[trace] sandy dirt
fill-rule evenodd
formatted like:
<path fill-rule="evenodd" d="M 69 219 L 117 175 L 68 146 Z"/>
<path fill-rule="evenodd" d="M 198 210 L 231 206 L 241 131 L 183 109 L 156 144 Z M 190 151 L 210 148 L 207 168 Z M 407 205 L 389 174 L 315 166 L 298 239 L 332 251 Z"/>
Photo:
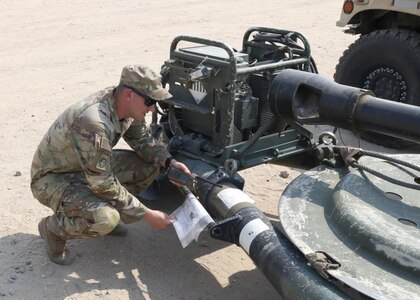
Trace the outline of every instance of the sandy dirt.
<path fill-rule="evenodd" d="M 52 212 L 33 198 L 29 189 L 31 160 L 37 146 L 49 126 L 62 111 L 71 104 L 100 89 L 118 83 L 121 68 L 126 64 L 139 63 L 147 64 L 157 71 L 168 57 L 171 40 L 178 35 L 191 35 L 223 41 L 235 48 L 240 48 L 243 34 L 251 25 L 295 30 L 304 34 L 310 42 L 320 73 L 331 79 L 340 54 L 356 38 L 344 34 L 335 25 L 341 9 L 341 1 L 319 1 L 299 0 L 289 1 L 217 0 L 161 1 L 86 1 L 2 0 L 0 4 L 0 174 L 2 181 L 0 188 L 0 297 L 20 299 L 278 299 L 278 294 L 240 247 L 213 240 L 203 233 L 198 242 L 182 249 L 174 230 L 155 231 L 143 222 L 130 225 L 127 238 L 103 237 L 92 240 L 75 240 L 68 243 L 77 256 L 75 263 L 64 267 L 50 263 L 45 253 L 44 243 L 38 235 L 37 223 Z M 278 165 L 265 165 L 240 172 L 246 180 L 245 189 L 257 203 L 258 207 L 274 220 L 277 214 L 277 202 L 283 189 L 300 172 Z M 170 213 L 180 203 L 172 202 L 164 206 Z M 280 171 L 289 171 L 289 178 L 280 177 Z"/>

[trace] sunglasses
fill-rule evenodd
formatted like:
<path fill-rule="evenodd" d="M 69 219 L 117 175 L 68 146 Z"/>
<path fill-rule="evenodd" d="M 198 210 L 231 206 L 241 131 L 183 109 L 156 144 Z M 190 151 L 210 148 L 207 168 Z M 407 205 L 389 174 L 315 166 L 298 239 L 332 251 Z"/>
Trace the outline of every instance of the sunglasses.
<path fill-rule="evenodd" d="M 153 99 L 149 96 L 131 87 L 126 86 L 133 91 L 144 99 L 144 102 L 147 107 L 152 107 L 150 106 L 156 105 L 157 101 Z"/>
<path fill-rule="evenodd" d="M 150 107 L 154 105 L 156 105 L 157 101 L 153 99 L 148 96 L 143 94 L 138 94 L 142 97 L 143 97 L 145 105 L 148 107 Z"/>

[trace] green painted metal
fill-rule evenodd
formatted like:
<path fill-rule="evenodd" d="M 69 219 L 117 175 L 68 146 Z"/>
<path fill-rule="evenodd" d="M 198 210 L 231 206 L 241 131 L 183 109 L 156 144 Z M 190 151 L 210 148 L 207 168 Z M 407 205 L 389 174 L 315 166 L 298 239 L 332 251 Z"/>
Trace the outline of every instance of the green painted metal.
<path fill-rule="evenodd" d="M 373 117 L 365 114 L 361 123 L 353 102 L 370 92 L 333 84 L 315 74 L 316 68 L 310 55 L 310 48 L 305 38 L 296 32 L 254 26 L 244 34 L 242 50 L 238 52 L 223 42 L 187 36 L 178 36 L 171 44 L 170 57 L 162 67 L 163 83 L 168 85 L 173 98 L 160 105 L 164 113 L 161 119 L 172 154 L 189 166 L 192 172 L 230 189 L 242 189 L 245 181 L 236 171 L 273 161 L 286 165 L 293 163 L 304 164 L 304 159 L 310 157 L 309 164 L 317 166 L 322 159 L 325 163 L 303 174 L 288 185 L 279 202 L 280 228 L 272 228 L 265 216 L 255 207 L 242 200 L 244 194 L 236 193 L 235 203 L 230 206 L 219 195 L 220 190 L 204 181 L 190 187 L 213 216 L 223 219 L 240 212 L 243 227 L 228 228 L 227 236 L 253 232 L 248 225 L 266 223 L 270 227 L 245 243 L 249 255 L 283 298 L 290 299 L 385 298 L 394 299 L 413 299 L 419 296 L 420 245 L 418 193 L 420 181 L 419 168 L 410 169 L 375 158 L 357 157 L 359 163 L 384 174 L 389 174 L 399 180 L 393 181 L 345 166 L 332 134 L 328 134 L 334 142 L 322 139 L 315 143 L 310 132 L 299 124 L 314 118 L 314 124 L 331 121 L 352 127 L 369 124 Z M 397 119 L 417 119 L 400 106 L 395 106 Z M 415 164 L 420 164 L 420 156 L 402 156 Z M 381 125 L 392 134 L 396 129 Z M 359 106 L 364 101 L 356 101 Z"/>
<path fill-rule="evenodd" d="M 271 81 L 277 73 L 286 68 L 292 68 L 309 71 L 311 62 L 309 43 L 302 35 L 296 32 L 262 27 L 253 27 L 244 33 L 242 51 L 236 51 L 228 45 L 222 42 L 190 36 L 179 36 L 174 39 L 170 48 L 170 57 L 164 64 L 163 69 L 170 92 L 174 97 L 165 103 L 172 107 L 179 125 L 182 129 L 181 149 L 176 149 L 181 153 L 220 165 L 230 158 L 238 160 L 239 170 L 313 149 L 310 132 L 298 131 L 292 126 L 287 126 L 288 130 L 279 134 L 286 126 L 285 121 L 277 118 L 275 123 L 264 132 L 257 132 L 265 123 L 272 122 L 273 116 L 270 112 L 268 101 L 268 89 Z M 252 145 L 243 153 L 236 151 L 252 139 Z M 274 37 L 278 40 L 263 41 Z"/>
<path fill-rule="evenodd" d="M 322 165 L 304 173 L 293 181 L 284 192 L 279 203 L 279 215 L 282 227 L 288 238 L 307 257 L 316 252 L 326 253 L 339 266 L 325 269 L 326 275 L 332 280 L 337 280 L 370 297 L 377 299 L 416 299 L 420 294 L 420 232 L 418 227 L 420 223 L 420 212 L 418 202 L 419 185 L 413 181 L 420 176 L 420 172 L 376 158 L 362 157 L 359 163 L 408 185 L 404 186 L 354 168 L 340 167 L 335 168 L 327 165 Z M 394 155 L 417 165 L 420 165 L 420 155 Z"/>

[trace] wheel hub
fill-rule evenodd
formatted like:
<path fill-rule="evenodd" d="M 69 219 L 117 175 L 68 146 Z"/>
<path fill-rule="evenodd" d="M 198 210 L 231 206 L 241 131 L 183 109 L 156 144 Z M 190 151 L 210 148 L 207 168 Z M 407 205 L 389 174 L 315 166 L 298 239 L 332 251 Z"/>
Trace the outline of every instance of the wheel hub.
<path fill-rule="evenodd" d="M 376 96 L 394 101 L 406 103 L 407 99 L 407 88 L 405 79 L 402 74 L 401 74 L 394 69 L 389 67 L 385 68 L 381 67 L 376 69 L 367 75 L 363 83 L 363 88 L 371 90 L 375 93 Z"/>

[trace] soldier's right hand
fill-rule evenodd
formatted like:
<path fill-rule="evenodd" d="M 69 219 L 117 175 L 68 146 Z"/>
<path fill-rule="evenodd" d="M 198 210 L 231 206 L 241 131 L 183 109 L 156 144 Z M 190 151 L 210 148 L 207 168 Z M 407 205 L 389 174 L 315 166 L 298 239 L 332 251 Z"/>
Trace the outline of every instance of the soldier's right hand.
<path fill-rule="evenodd" d="M 157 229 L 162 229 L 166 228 L 172 224 L 174 220 L 174 218 L 161 211 L 156 210 L 148 209 L 143 218 L 146 221 L 154 228 Z"/>

